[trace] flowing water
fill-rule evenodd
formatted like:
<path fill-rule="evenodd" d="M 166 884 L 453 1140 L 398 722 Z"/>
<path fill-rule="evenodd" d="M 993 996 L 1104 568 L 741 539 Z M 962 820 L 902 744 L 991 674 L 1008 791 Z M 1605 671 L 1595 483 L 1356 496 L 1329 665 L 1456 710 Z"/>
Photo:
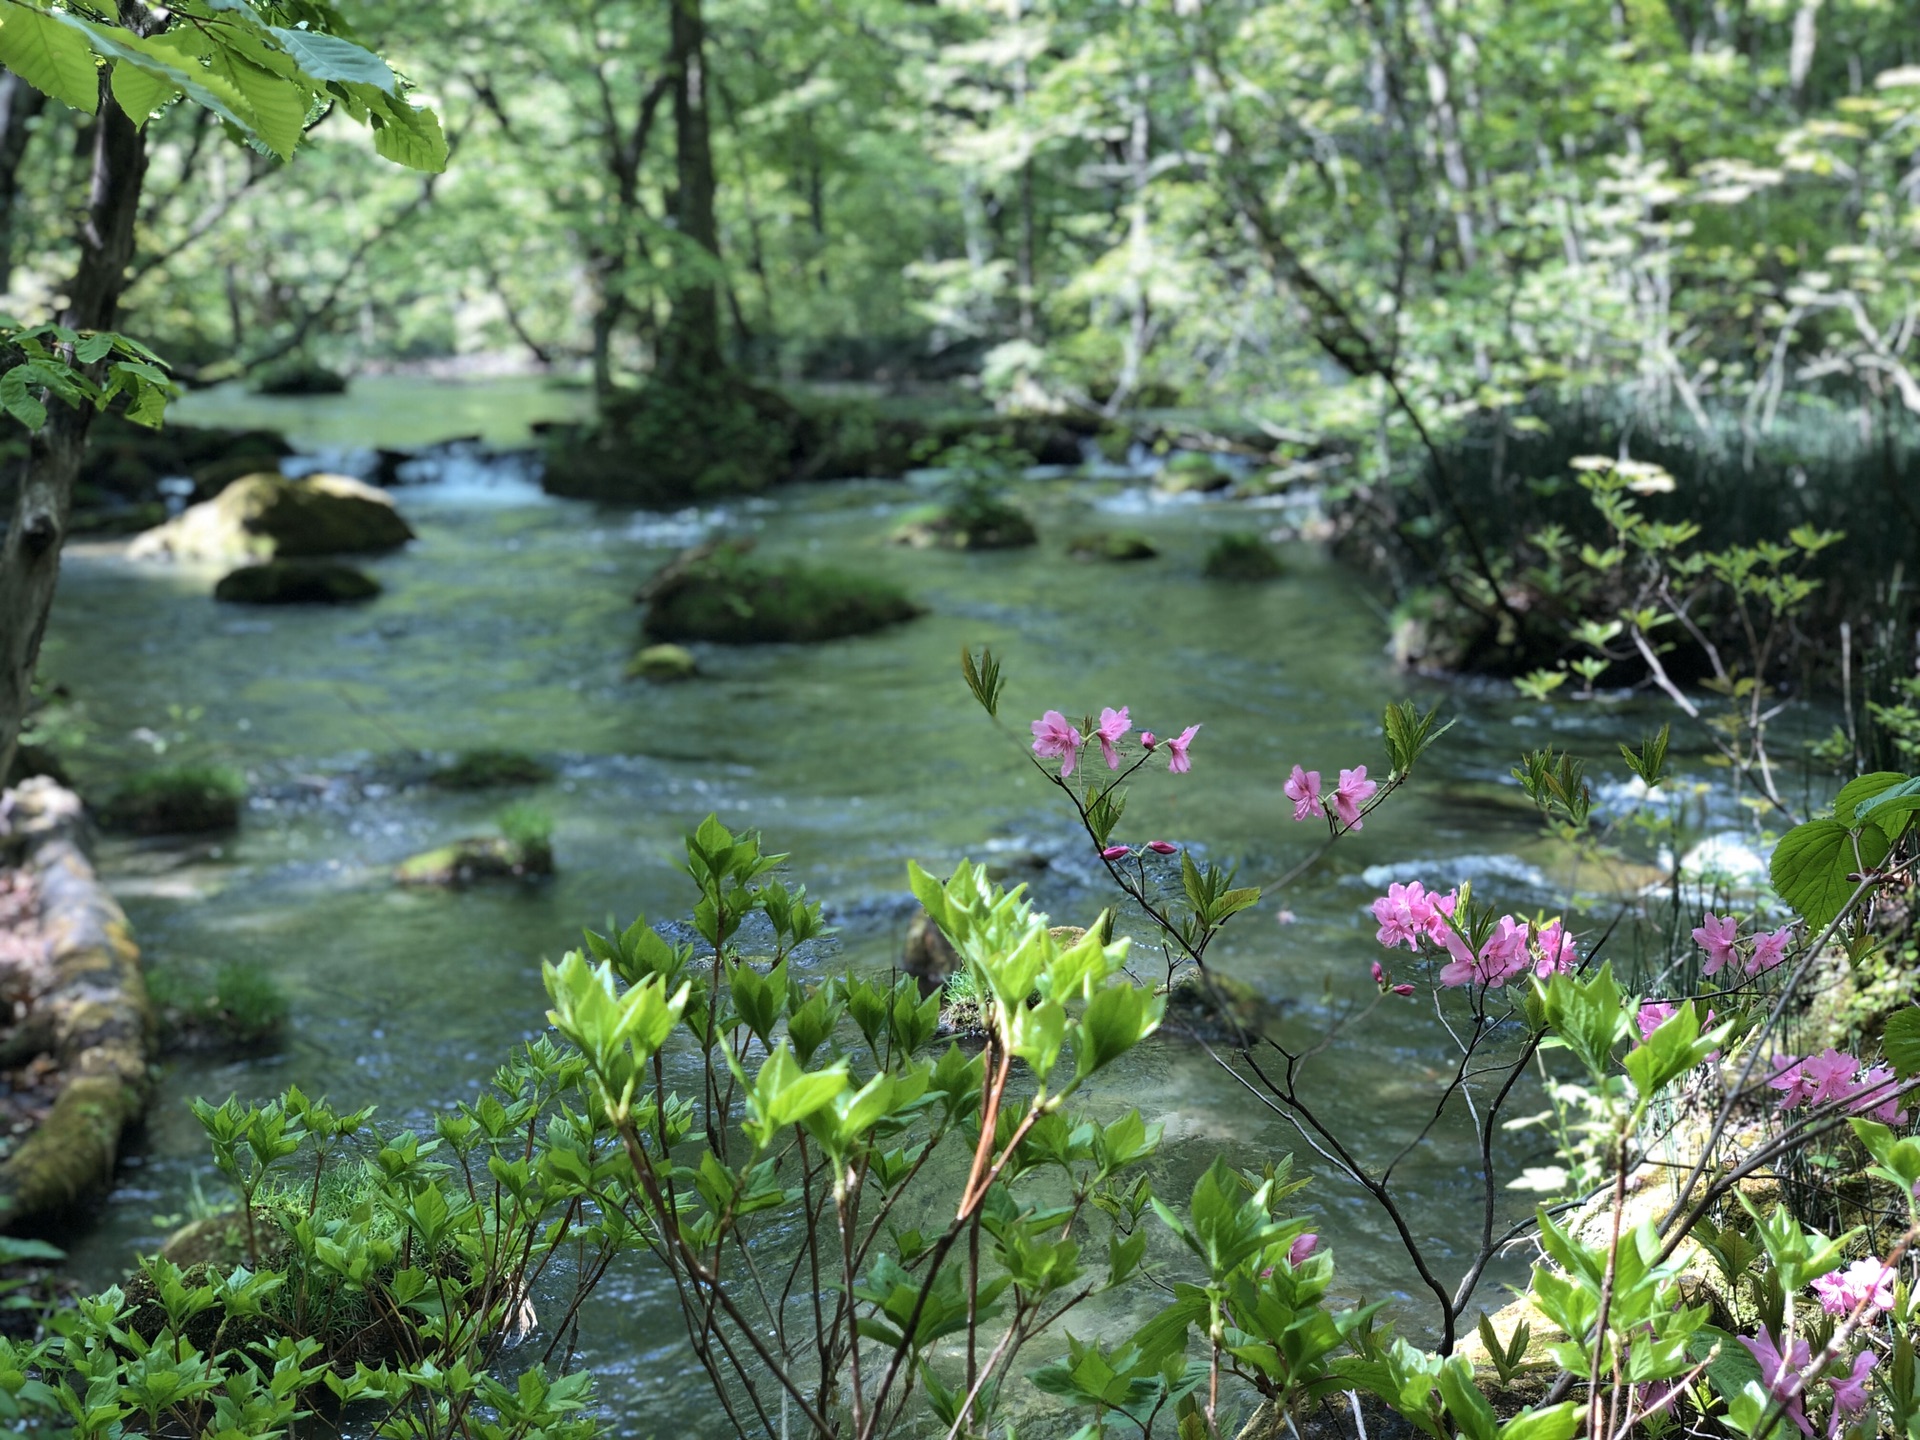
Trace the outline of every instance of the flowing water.
<path fill-rule="evenodd" d="M 539 961 L 568 949 L 582 924 L 683 914 L 690 885 L 675 869 L 681 835 L 711 811 L 733 827 L 758 826 L 841 927 L 832 963 L 879 970 L 896 956 L 911 913 L 903 876 L 909 856 L 936 871 L 966 854 L 1014 865 L 1059 922 L 1086 922 L 1109 898 L 1084 838 L 1024 755 L 1025 720 L 1054 705 L 1074 714 L 1127 703 L 1137 723 L 1164 733 L 1199 721 L 1190 775 L 1143 774 L 1120 839 L 1190 841 L 1261 881 L 1302 859 L 1320 831 L 1293 823 L 1280 787 L 1291 765 L 1386 768 L 1377 725 L 1381 702 L 1421 688 L 1389 667 L 1376 596 L 1309 545 L 1283 546 L 1287 577 L 1254 588 L 1203 581 L 1198 562 L 1211 535 L 1275 519 L 1221 504 L 1151 502 L 1135 480 L 1031 479 L 1022 488 L 1044 535 L 1039 548 L 1000 554 L 912 553 L 882 543 L 915 492 L 904 483 L 844 482 L 676 517 L 613 511 L 543 497 L 520 462 L 456 459 L 394 495 L 420 535 L 404 552 L 370 562 L 386 593 L 363 608 L 250 610 L 214 605 L 209 570 L 128 563 L 113 546 L 69 553 L 45 664 L 101 728 L 92 752 L 104 776 L 138 728 L 246 769 L 255 795 L 240 832 L 213 844 L 110 842 L 101 856 L 152 967 L 206 973 L 234 961 L 270 970 L 293 1002 L 286 1046 L 264 1059 L 167 1061 L 143 1144 L 77 1257 L 85 1279 L 106 1283 L 216 1179 L 185 1101 L 193 1095 L 263 1097 L 293 1082 L 347 1105 L 374 1103 L 393 1128 L 474 1095 L 510 1046 L 544 1027 Z M 1649 721 L 1620 707 L 1531 707 L 1504 690 L 1426 687 L 1416 698 L 1463 715 L 1421 778 L 1306 879 L 1233 922 L 1217 954 L 1303 1034 L 1368 991 L 1367 962 L 1380 955 L 1365 908 L 1387 873 L 1449 883 L 1470 874 L 1491 897 L 1527 908 L 1553 899 L 1533 816 L 1505 775 L 1517 750 L 1548 738 L 1601 758 Z M 755 536 L 764 551 L 896 579 L 928 606 L 925 618 L 878 635 L 819 646 L 703 650 L 701 680 L 662 688 L 621 678 L 638 633 L 634 587 L 678 546 L 715 531 Z M 558 777 L 531 796 L 556 818 L 556 879 L 455 893 L 396 889 L 389 869 L 404 856 L 487 825 L 504 800 L 383 783 L 392 753 L 524 748 L 554 763 Z M 1157 1040 L 1102 1077 L 1089 1105 L 1106 1114 L 1136 1104 L 1167 1133 L 1154 1178 L 1177 1196 L 1217 1152 L 1254 1166 L 1298 1142 L 1194 1049 Z M 705 1430 L 712 1405 L 681 1340 L 670 1286 L 638 1260 L 603 1286 L 582 1331 L 617 1431 Z M 483 385 L 436 406 L 431 393 L 228 408 L 193 419 L 283 424 L 308 447 L 415 443 L 474 430 L 477 413 L 504 439 L 552 397 Z M 1446 1065 L 1430 1011 L 1399 1003 L 1318 1064 L 1327 1112 L 1380 1145 L 1418 1125 L 1419 1097 Z M 1429 1321 L 1382 1219 L 1349 1187 L 1323 1176 L 1300 1197 L 1340 1261 L 1340 1294 L 1397 1299 L 1409 1330 Z M 1442 1146 L 1410 1161 L 1414 1223 L 1444 1255 L 1465 1248 L 1477 1223 L 1473 1164 Z M 1095 526 L 1143 531 L 1163 553 L 1141 565 L 1084 564 L 1065 557 L 1064 538 Z M 956 664 L 961 646 L 988 644 L 1006 663 L 1005 730 L 996 730 L 967 695 Z"/>

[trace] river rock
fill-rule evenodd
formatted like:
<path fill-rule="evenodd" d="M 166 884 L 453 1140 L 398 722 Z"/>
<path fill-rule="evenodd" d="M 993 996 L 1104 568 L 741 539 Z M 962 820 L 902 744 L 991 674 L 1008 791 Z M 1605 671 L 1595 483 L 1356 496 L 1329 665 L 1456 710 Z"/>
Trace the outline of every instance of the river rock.
<path fill-rule="evenodd" d="M 1019 508 L 998 499 L 980 498 L 963 501 L 907 517 L 889 537 L 892 543 L 919 549 L 940 548 L 970 550 L 1025 548 L 1036 543 L 1038 536 L 1031 520 Z"/>
<path fill-rule="evenodd" d="M 120 787 L 105 805 L 102 818 L 110 828 L 146 835 L 196 833 L 233 829 L 238 823 L 247 794 L 244 776 L 223 766 L 185 765 L 158 768 L 137 775 Z"/>
<path fill-rule="evenodd" d="M 245 566 L 226 574 L 215 586 L 213 598 L 221 602 L 264 605 L 291 604 L 338 604 L 359 602 L 374 598 L 382 592 L 378 582 L 360 570 L 340 562 L 321 560 L 277 560 Z"/>
<path fill-rule="evenodd" d="M 867 633 L 920 615 L 923 609 L 887 582 L 830 570 L 816 570 L 793 565 L 770 566 L 751 558 L 751 542 L 709 542 L 679 554 L 646 583 L 638 597 L 647 606 L 642 635 L 651 642 L 709 641 L 723 644 L 810 643 Z"/>
<path fill-rule="evenodd" d="M 1145 537 L 1130 533 L 1102 531 L 1076 537 L 1068 543 L 1068 553 L 1078 559 L 1096 561 L 1128 562 L 1155 558 L 1159 552 Z"/>
<path fill-rule="evenodd" d="M 241 563 L 279 558 L 387 551 L 412 540 L 414 534 L 385 493 L 347 476 L 322 474 L 291 481 L 277 474 L 256 473 L 232 482 L 214 499 L 193 506 L 174 519 L 138 537 L 128 549 L 130 558 Z"/>
<path fill-rule="evenodd" d="M 629 678 L 640 678 L 656 683 L 671 683 L 694 678 L 698 673 L 695 659 L 691 651 L 677 644 L 663 643 L 645 646 L 637 652 L 628 665 L 627 673 Z"/>
<path fill-rule="evenodd" d="M 522 846 L 504 837 L 466 837 L 404 860 L 395 870 L 394 879 L 400 885 L 457 888 L 490 880 L 535 878 L 553 873 L 551 851 Z"/>
<path fill-rule="evenodd" d="M 1269 544 L 1258 535 L 1250 533 L 1232 533 L 1220 536 L 1208 550 L 1203 566 L 1203 574 L 1210 579 L 1244 583 L 1262 582 L 1278 578 L 1283 572 L 1280 560 Z"/>

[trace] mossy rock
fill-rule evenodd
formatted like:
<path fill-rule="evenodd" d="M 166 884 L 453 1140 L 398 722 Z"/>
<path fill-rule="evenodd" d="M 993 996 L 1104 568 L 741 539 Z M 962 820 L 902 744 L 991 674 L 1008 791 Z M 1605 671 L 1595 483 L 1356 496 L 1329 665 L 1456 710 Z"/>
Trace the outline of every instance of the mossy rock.
<path fill-rule="evenodd" d="M 1009 415 L 983 410 L 904 410 L 873 400 L 810 400 L 805 409 L 810 450 L 802 466 L 803 479 L 897 478 L 927 463 L 929 457 L 972 439 L 997 439 L 1031 457 L 1034 463 L 1071 466 L 1081 463 L 1080 433 L 1059 418 Z"/>
<path fill-rule="evenodd" d="M 1264 582 L 1279 578 L 1284 571 L 1279 557 L 1264 539 L 1255 534 L 1241 533 L 1220 536 L 1208 550 L 1203 566 L 1203 574 L 1210 579 L 1242 583 Z"/>
<path fill-rule="evenodd" d="M 725 644 L 812 643 L 868 633 L 918 616 L 923 609 L 887 582 L 837 571 L 762 564 L 749 556 L 747 547 L 736 543 L 695 547 L 667 564 L 641 592 L 647 607 L 642 632 L 649 642 L 706 641 Z"/>
<path fill-rule="evenodd" d="M 252 389 L 258 394 L 272 396 L 308 396 L 342 394 L 348 389 L 348 378 L 328 367 L 306 357 L 291 357 L 264 368 L 254 379 Z"/>
<path fill-rule="evenodd" d="M 102 820 L 111 828 L 142 835 L 213 832 L 237 827 L 246 794 L 245 780 L 237 771 L 221 766 L 173 766 L 151 770 L 133 778 L 117 790 L 103 808 Z"/>
<path fill-rule="evenodd" d="M 382 588 L 376 580 L 356 568 L 339 562 L 323 560 L 278 560 L 244 566 L 222 577 L 215 587 L 212 598 L 219 602 L 260 605 L 357 603 L 377 597 Z"/>
<path fill-rule="evenodd" d="M 395 882 L 405 886 L 460 888 L 487 881 L 533 879 L 553 874 L 553 861 L 550 848 L 520 845 L 504 837 L 466 837 L 406 859 L 394 871 Z"/>
<path fill-rule="evenodd" d="M 522 752 L 503 749 L 478 749 L 460 752 L 451 763 L 433 771 L 427 778 L 429 784 L 444 789 L 468 791 L 542 784 L 553 779 L 554 772 L 548 765 Z"/>
<path fill-rule="evenodd" d="M 1004 502 L 991 500 L 961 503 L 935 508 L 904 521 L 890 536 L 891 542 L 918 549 L 939 548 L 974 550 L 1025 548 L 1037 543 L 1038 536 L 1031 520 L 1018 508 Z"/>
<path fill-rule="evenodd" d="M 277 470 L 281 458 L 292 453 L 291 446 L 279 433 L 263 430 L 233 430 L 168 424 L 159 431 L 136 425 L 111 411 L 95 419 L 76 489 L 76 503 L 89 490 L 99 497 L 119 497 L 145 500 L 155 498 L 154 485 L 164 477 L 190 475 L 224 460 L 251 457 L 243 473 Z"/>
<path fill-rule="evenodd" d="M 1216 493 L 1231 488 L 1236 480 L 1235 475 L 1207 456 L 1188 452 L 1172 455 L 1155 478 L 1154 485 L 1160 492 L 1171 495 Z"/>
<path fill-rule="evenodd" d="M 695 656 L 682 645 L 663 643 L 645 646 L 634 655 L 627 668 L 628 678 L 644 679 L 654 683 L 674 683 L 693 678 L 698 674 Z"/>
<path fill-rule="evenodd" d="M 1159 552 L 1146 538 L 1132 533 L 1102 531 L 1076 537 L 1068 543 L 1068 553 L 1076 558 L 1089 561 L 1130 562 L 1155 558 Z"/>
<path fill-rule="evenodd" d="M 148 975 L 149 996 L 158 1019 L 163 1049 L 168 1051 L 239 1055 L 255 1053 L 272 1047 L 281 1039 L 291 1009 L 285 993 L 268 973 L 253 965 L 223 965 L 210 984 L 185 978 L 170 968 L 151 970 Z"/>
<path fill-rule="evenodd" d="M 555 433 L 548 445 L 543 483 L 551 494 L 667 509 L 715 497 L 759 493 L 794 477 L 814 435 L 804 415 L 779 394 L 730 372 L 652 381 L 639 390 L 610 397 L 591 426 Z"/>
<path fill-rule="evenodd" d="M 257 473 L 233 482 L 214 499 L 193 506 L 174 519 L 136 539 L 127 553 L 133 558 L 210 561 L 234 564 L 275 559 L 389 551 L 409 542 L 414 534 L 386 494 L 351 477 L 322 474 L 295 481 L 276 474 Z"/>

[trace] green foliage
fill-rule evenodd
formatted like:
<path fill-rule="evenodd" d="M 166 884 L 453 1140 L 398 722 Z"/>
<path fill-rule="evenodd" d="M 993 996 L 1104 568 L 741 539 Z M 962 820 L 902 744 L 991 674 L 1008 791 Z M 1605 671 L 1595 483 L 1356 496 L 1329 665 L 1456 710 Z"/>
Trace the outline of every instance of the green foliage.
<path fill-rule="evenodd" d="M 161 1020 L 164 1042 L 168 1047 L 247 1051 L 273 1043 L 283 1031 L 290 1009 L 289 999 L 270 973 L 255 965 L 234 962 L 220 966 L 209 984 L 182 975 L 170 966 L 147 972 L 148 994 Z"/>
<path fill-rule="evenodd" d="M 154 768 L 135 775 L 116 790 L 103 807 L 103 819 L 111 826 L 143 834 L 207 831 L 232 828 L 237 822 L 248 792 L 244 775 L 231 767 L 209 764 L 182 764 Z"/>
<path fill-rule="evenodd" d="M 875 578 L 789 565 L 773 567 L 750 558 L 743 549 L 724 546 L 677 566 L 670 578 L 649 588 L 643 630 L 649 639 L 667 641 L 710 641 L 724 644 L 813 643 L 867 632 L 916 617 L 921 608 L 895 587 Z"/>
<path fill-rule="evenodd" d="M 439 788 L 461 791 L 544 784 L 553 778 L 553 770 L 543 762 L 521 751 L 486 748 L 459 752 L 451 762 L 434 770 L 428 777 L 428 783 Z"/>
<path fill-rule="evenodd" d="M 1257 534 L 1237 532 L 1222 535 L 1211 544 L 1202 563 L 1203 574 L 1210 579 L 1234 582 L 1253 583 L 1276 579 L 1284 572 L 1277 555 L 1264 538 Z"/>
<path fill-rule="evenodd" d="M 25 327 L 7 318 L 0 318 L 0 406 L 28 431 L 45 425 L 48 400 L 102 410 L 124 395 L 126 417 L 138 425 L 157 428 L 162 421 L 167 401 L 179 392 L 158 356 L 141 344 L 117 333 L 100 331 L 81 334 L 57 323 Z"/>

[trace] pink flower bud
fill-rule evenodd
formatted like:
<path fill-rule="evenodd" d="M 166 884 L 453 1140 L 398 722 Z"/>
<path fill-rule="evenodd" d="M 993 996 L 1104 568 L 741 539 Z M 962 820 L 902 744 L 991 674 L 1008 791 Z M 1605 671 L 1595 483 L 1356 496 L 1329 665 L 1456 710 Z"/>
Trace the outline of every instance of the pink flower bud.
<path fill-rule="evenodd" d="M 1151 751 L 1155 749 L 1158 742 L 1152 731 L 1141 731 L 1140 742 L 1146 750 Z"/>
<path fill-rule="evenodd" d="M 1313 1254 L 1317 1246 L 1317 1233 L 1309 1232 L 1298 1236 L 1290 1246 L 1287 1259 L 1290 1267 L 1297 1267 Z"/>
<path fill-rule="evenodd" d="M 1386 979 L 1386 973 L 1382 965 L 1377 960 L 1370 963 L 1371 978 L 1376 985 L 1383 985 Z"/>
<path fill-rule="evenodd" d="M 1160 840 L 1148 842 L 1147 848 L 1157 854 L 1166 855 L 1176 853 L 1177 847 L 1171 843 Z"/>
<path fill-rule="evenodd" d="M 1415 985 L 1408 983 L 1401 983 L 1391 987 L 1392 994 L 1403 997 L 1411 997 L 1415 992 Z"/>
<path fill-rule="evenodd" d="M 1101 858 L 1105 861 L 1112 861 L 1127 857 L 1131 854 L 1130 847 L 1123 845 L 1112 845 L 1104 848 L 1100 851 Z"/>

